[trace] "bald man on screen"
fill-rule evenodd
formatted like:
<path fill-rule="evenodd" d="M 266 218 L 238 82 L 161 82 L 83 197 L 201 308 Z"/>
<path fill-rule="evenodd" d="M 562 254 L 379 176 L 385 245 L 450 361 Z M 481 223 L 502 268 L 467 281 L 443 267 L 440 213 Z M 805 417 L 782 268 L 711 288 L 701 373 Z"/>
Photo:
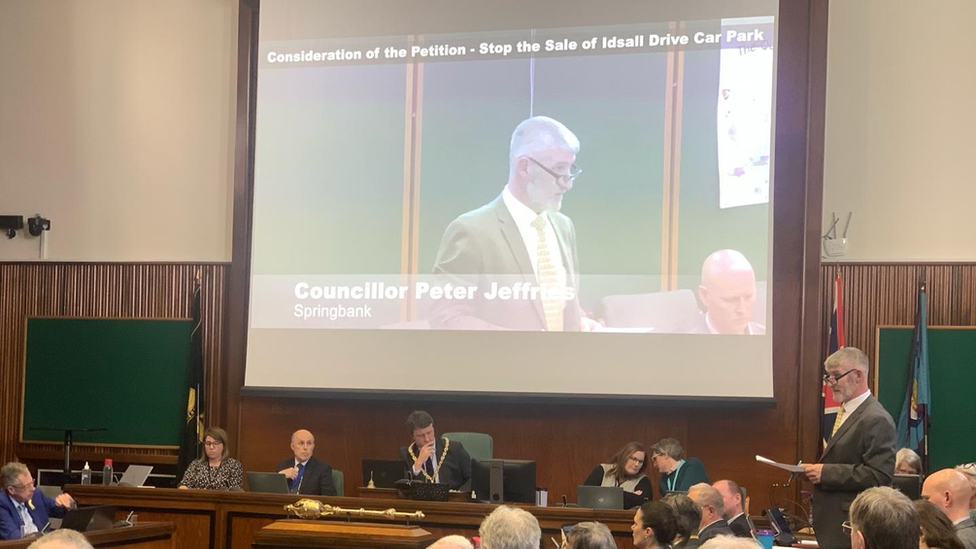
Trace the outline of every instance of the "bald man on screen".
<path fill-rule="evenodd" d="M 758 335 L 765 334 L 765 326 L 751 320 L 756 305 L 756 279 L 752 265 L 741 252 L 729 249 L 723 249 L 710 254 L 703 263 L 702 270 L 701 283 L 698 288 L 698 293 L 704 312 L 695 333 Z"/>

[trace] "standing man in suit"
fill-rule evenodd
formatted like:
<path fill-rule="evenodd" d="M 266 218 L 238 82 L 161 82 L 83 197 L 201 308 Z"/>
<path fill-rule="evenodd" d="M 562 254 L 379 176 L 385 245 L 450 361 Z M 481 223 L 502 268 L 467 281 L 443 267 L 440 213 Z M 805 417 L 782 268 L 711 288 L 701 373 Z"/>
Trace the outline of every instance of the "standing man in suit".
<path fill-rule="evenodd" d="M 699 483 L 708 483 L 707 474 L 701 461 L 693 457 L 685 459 L 684 450 L 679 441 L 673 438 L 664 438 L 651 447 L 651 458 L 653 466 L 660 472 L 659 491 L 662 497 L 666 494 L 673 491 L 688 491 L 692 485 Z"/>
<path fill-rule="evenodd" d="M 35 482 L 26 466 L 17 462 L 11 462 L 0 468 L 0 481 L 2 481 L 2 492 L 0 492 L 0 539 L 7 540 L 18 539 L 39 532 L 49 521 L 51 517 L 63 517 L 67 510 L 76 505 L 73 499 L 69 494 L 60 494 L 56 499 L 52 499 L 36 488 Z"/>
<path fill-rule="evenodd" d="M 724 509 L 723 516 L 736 537 L 753 538 L 753 527 L 745 513 L 743 507 L 742 491 L 738 484 L 731 480 L 721 480 L 714 483 L 713 486 L 722 496 Z"/>
<path fill-rule="evenodd" d="M 719 535 L 734 536 L 733 532 L 724 518 L 724 505 L 721 493 L 705 482 L 693 485 L 690 489 L 688 495 L 701 510 L 701 520 L 698 535 L 698 542 L 703 545 L 709 540 Z"/>
<path fill-rule="evenodd" d="M 407 426 L 413 439 L 412 444 L 400 448 L 399 453 L 412 478 L 427 482 L 447 484 L 451 490 L 470 491 L 471 469 L 471 458 L 460 442 L 436 437 L 432 418 L 426 411 L 414 411 L 407 418 Z"/>
<path fill-rule="evenodd" d="M 280 462 L 277 466 L 279 472 L 287 477 L 289 484 L 289 490 L 291 494 L 337 496 L 332 477 L 332 469 L 329 464 L 312 456 L 315 446 L 315 437 L 309 430 L 301 429 L 292 434 L 290 447 L 294 455 Z"/>
<path fill-rule="evenodd" d="M 509 178 L 501 194 L 490 203 L 456 218 L 446 229 L 439 247 L 433 271 L 439 283 L 478 288 L 471 299 L 433 301 L 430 322 L 434 329 L 553 331 L 593 331 L 600 325 L 582 314 L 578 300 L 579 276 L 575 229 L 570 218 L 559 212 L 564 194 L 571 190 L 581 170 L 574 162 L 581 146 L 576 136 L 561 123 L 549 117 L 537 116 L 523 121 L 514 130 L 510 145 Z M 499 289 L 514 288 L 529 286 L 533 293 L 515 298 L 495 297 Z"/>
<path fill-rule="evenodd" d="M 851 503 L 859 493 L 871 487 L 890 485 L 894 474 L 896 436 L 894 421 L 868 389 L 868 359 L 861 350 L 847 346 L 835 352 L 826 360 L 824 381 L 832 387 L 835 398 L 842 403 L 833 427 L 831 435 L 819 463 L 803 465 L 805 475 L 814 485 L 813 507 L 814 527 L 820 549 L 849 549 L 851 545 L 850 537 L 843 532 L 842 525 L 848 518 Z"/>
<path fill-rule="evenodd" d="M 921 491 L 921 497 L 932 503 L 943 512 L 946 516 L 952 522 L 957 535 L 962 542 L 966 549 L 976 549 L 976 525 L 968 512 L 971 495 L 971 489 L 968 481 L 963 474 L 953 469 L 943 469 L 932 474 L 926 478 Z"/>

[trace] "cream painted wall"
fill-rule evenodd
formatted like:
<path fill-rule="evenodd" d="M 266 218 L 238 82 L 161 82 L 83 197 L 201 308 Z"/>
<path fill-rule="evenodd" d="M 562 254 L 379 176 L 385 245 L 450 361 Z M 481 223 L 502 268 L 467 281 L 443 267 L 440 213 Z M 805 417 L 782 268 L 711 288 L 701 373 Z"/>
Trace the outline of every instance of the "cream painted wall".
<path fill-rule="evenodd" d="M 1 0 L 0 11 L 0 214 L 41 214 L 53 221 L 47 244 L 47 259 L 94 261 L 229 261 L 231 257 L 231 221 L 236 80 L 237 0 Z M 20 236 L 13 240 L 0 237 L 0 260 L 39 258 L 39 239 Z"/>
<path fill-rule="evenodd" d="M 976 3 L 972 0 L 831 0 L 829 10 L 824 208 L 824 227 L 828 227 L 832 210 L 842 217 L 854 210 L 849 236 L 850 246 L 846 261 L 976 260 L 976 43 L 971 27 L 976 18 Z"/>

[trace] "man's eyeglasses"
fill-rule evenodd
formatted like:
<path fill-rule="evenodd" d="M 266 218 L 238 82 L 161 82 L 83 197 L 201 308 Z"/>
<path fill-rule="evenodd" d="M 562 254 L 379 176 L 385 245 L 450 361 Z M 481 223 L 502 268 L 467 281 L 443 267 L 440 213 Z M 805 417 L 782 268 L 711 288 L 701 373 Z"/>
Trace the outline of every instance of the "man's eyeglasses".
<path fill-rule="evenodd" d="M 844 533 L 844 534 L 849 536 L 852 532 L 852 526 L 850 522 L 851 521 L 844 521 L 842 524 L 842 529 Z"/>
<path fill-rule="evenodd" d="M 23 484 L 15 485 L 12 487 L 19 489 L 25 489 L 32 488 L 36 486 L 36 481 L 31 481 L 31 482 Z"/>
<path fill-rule="evenodd" d="M 570 167 L 569 174 L 561 174 L 554 171 L 530 156 L 527 156 L 527 158 L 545 171 L 555 179 L 560 184 L 565 184 L 576 179 L 582 172 L 582 169 L 574 163 Z"/>
<path fill-rule="evenodd" d="M 839 381 L 841 379 L 856 370 L 856 368 L 853 368 L 838 376 L 834 376 L 827 374 L 823 376 L 823 382 L 829 385 L 836 385 Z"/>

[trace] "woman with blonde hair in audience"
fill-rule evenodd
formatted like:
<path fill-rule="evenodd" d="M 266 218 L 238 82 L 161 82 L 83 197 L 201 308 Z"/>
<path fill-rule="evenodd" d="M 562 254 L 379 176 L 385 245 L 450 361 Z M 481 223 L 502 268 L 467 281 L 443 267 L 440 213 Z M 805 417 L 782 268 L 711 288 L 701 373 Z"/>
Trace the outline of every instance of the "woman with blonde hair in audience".
<path fill-rule="evenodd" d="M 917 500 L 913 502 L 920 518 L 921 534 L 919 545 L 920 549 L 964 549 L 964 545 L 955 532 L 953 524 L 941 510 L 933 504 L 926 500 Z"/>
<path fill-rule="evenodd" d="M 227 433 L 222 429 L 215 427 L 209 427 L 205 432 L 202 457 L 190 463 L 178 487 L 182 489 L 233 490 L 241 490 L 243 483 L 243 469 L 240 462 L 228 456 L 227 442 L 228 438 Z"/>

